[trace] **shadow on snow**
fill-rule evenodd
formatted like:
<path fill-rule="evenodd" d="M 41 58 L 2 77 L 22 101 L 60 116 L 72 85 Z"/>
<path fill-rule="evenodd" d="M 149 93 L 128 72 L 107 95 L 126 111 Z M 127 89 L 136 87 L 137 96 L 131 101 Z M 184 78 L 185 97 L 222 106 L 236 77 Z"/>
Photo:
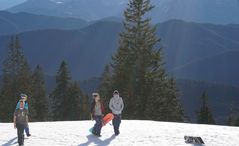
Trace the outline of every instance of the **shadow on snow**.
<path fill-rule="evenodd" d="M 113 135 L 110 137 L 104 140 L 102 140 L 95 136 L 91 134 L 87 136 L 88 141 L 77 146 L 86 146 L 92 143 L 97 144 L 95 145 L 100 146 L 105 145 L 103 146 L 109 145 L 112 140 L 116 138 L 115 137 L 117 136 Z"/>

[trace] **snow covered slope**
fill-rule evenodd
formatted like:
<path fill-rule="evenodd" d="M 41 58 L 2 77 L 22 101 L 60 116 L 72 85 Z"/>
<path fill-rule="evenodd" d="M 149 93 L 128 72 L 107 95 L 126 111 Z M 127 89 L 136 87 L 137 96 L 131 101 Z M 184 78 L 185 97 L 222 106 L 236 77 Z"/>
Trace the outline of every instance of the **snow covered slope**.
<path fill-rule="evenodd" d="M 175 123 L 163 122 L 145 121 L 127 120 L 123 120 L 120 128 L 121 132 L 120 136 L 115 137 L 113 133 L 113 127 L 109 124 L 102 128 L 102 137 L 98 138 L 90 134 L 88 130 L 95 123 L 92 121 L 85 121 L 63 122 L 52 122 L 30 123 L 30 129 L 32 137 L 25 139 L 25 146 L 85 146 L 89 145 L 104 146 L 108 145 L 111 146 L 179 146 L 193 146 L 189 144 L 185 144 L 184 139 L 183 140 L 184 135 L 201 136 L 205 143 L 205 146 L 239 146 L 239 128 L 222 126 L 203 125 L 191 124 Z M 3 146 L 16 146 L 17 144 L 16 130 L 13 129 L 13 123 L 0 123 L 0 144 Z"/>

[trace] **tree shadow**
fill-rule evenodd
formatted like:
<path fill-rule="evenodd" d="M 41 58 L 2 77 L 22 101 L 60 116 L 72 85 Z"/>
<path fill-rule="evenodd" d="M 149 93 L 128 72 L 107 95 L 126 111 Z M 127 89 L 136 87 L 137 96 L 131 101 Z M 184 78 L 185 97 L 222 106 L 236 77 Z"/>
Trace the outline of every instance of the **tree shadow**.
<path fill-rule="evenodd" d="M 1 146 L 11 146 L 11 145 L 15 145 L 17 142 L 14 142 L 15 140 L 17 140 L 17 137 L 14 138 L 10 140 L 9 141 Z M 14 143 L 13 143 L 14 142 Z"/>
<path fill-rule="evenodd" d="M 87 146 L 92 143 L 96 144 L 98 146 L 102 146 L 102 145 L 106 146 L 110 144 L 113 139 L 115 139 L 115 137 L 117 136 L 113 135 L 110 137 L 104 140 L 102 140 L 95 136 L 91 134 L 87 136 L 88 141 L 77 146 Z"/>

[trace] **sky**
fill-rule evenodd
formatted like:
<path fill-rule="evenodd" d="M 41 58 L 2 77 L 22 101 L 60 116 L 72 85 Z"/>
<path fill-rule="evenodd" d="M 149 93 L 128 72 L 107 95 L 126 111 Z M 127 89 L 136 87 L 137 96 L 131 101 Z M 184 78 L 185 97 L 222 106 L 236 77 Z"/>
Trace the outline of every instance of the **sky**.
<path fill-rule="evenodd" d="M 0 0 L 0 10 L 3 10 L 11 7 L 21 3 L 27 0 Z"/>

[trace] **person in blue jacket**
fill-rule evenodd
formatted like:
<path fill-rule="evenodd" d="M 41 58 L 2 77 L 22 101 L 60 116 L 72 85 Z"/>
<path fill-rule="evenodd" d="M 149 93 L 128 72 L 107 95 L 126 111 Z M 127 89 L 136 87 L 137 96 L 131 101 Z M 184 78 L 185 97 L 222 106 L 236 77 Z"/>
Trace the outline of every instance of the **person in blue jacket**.
<path fill-rule="evenodd" d="M 21 99 L 23 99 L 24 103 L 25 101 L 24 107 L 28 112 L 28 108 L 27 95 L 25 94 L 20 94 Z M 25 134 L 26 132 L 27 137 L 31 136 L 29 129 L 29 125 L 27 123 L 25 130 Z M 16 106 L 16 109 L 20 109 L 20 103 L 19 100 Z"/>

